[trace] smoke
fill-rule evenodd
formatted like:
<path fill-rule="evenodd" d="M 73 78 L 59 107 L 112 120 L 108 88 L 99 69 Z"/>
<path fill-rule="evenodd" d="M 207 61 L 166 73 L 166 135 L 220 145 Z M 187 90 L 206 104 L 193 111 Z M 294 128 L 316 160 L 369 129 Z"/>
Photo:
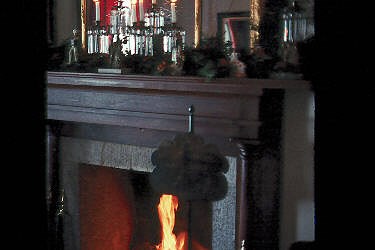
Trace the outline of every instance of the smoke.
<path fill-rule="evenodd" d="M 201 137 L 190 133 L 176 135 L 173 141 L 166 141 L 162 142 L 157 150 L 153 152 L 151 158 L 152 164 L 156 166 L 150 176 L 150 183 L 157 192 L 177 195 L 179 197 L 188 200 L 219 200 L 225 197 L 228 187 L 227 181 L 224 174 L 228 171 L 229 166 L 226 158 L 221 154 L 216 146 L 212 144 L 205 144 Z"/>

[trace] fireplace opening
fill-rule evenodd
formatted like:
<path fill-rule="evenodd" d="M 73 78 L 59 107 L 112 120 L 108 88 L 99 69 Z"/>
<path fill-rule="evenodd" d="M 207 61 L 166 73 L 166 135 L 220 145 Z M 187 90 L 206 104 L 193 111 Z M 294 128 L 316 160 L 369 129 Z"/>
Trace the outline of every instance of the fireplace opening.
<path fill-rule="evenodd" d="M 150 172 L 145 172 L 88 164 L 79 164 L 79 200 L 80 250 L 101 250 L 105 249 L 124 250 L 207 250 L 212 249 L 212 202 L 207 200 L 186 200 L 178 196 L 166 193 L 161 193 L 155 190 L 150 183 Z M 174 242 L 172 246 L 168 245 L 168 237 L 174 237 Z M 164 215 L 162 210 L 170 212 L 168 216 Z M 163 199 L 165 208 L 161 209 Z"/>

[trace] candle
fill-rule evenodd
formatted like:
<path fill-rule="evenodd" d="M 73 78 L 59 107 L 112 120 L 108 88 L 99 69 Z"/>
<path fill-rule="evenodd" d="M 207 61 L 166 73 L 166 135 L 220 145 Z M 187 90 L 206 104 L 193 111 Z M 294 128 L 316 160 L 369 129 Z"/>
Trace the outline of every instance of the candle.
<path fill-rule="evenodd" d="M 164 35 L 163 38 L 163 46 L 164 52 L 168 52 L 168 35 Z"/>
<path fill-rule="evenodd" d="M 125 26 L 130 26 L 131 24 L 131 17 L 130 10 L 129 8 L 125 8 L 124 10 L 124 14 L 123 16 L 124 20 L 123 23 L 125 23 Z"/>
<path fill-rule="evenodd" d="M 159 17 L 159 26 L 162 27 L 164 26 L 164 12 L 160 12 Z"/>
<path fill-rule="evenodd" d="M 100 2 L 99 1 L 95 1 L 96 15 L 96 21 L 100 21 Z"/>
<path fill-rule="evenodd" d="M 139 11 L 140 21 L 143 21 L 144 19 L 144 11 L 143 4 L 143 0 L 139 0 Z"/>
<path fill-rule="evenodd" d="M 130 36 L 129 43 L 131 55 L 134 55 L 136 52 L 136 38 L 135 34 L 131 34 Z"/>
<path fill-rule="evenodd" d="M 177 0 L 171 0 L 171 21 L 172 23 L 176 23 L 176 5 L 175 1 Z"/>
<path fill-rule="evenodd" d="M 288 27 L 287 18 L 286 14 L 283 14 L 284 24 L 283 39 L 284 42 L 287 42 L 288 34 Z"/>
<path fill-rule="evenodd" d="M 131 15 L 132 23 L 136 23 L 137 22 L 136 9 L 136 4 L 137 0 L 132 0 L 131 9 Z"/>

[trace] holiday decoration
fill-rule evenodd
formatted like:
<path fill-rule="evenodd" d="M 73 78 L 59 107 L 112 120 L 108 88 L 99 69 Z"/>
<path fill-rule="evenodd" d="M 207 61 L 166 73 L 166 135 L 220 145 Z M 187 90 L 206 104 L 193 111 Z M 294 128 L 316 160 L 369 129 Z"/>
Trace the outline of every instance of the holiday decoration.
<path fill-rule="evenodd" d="M 98 0 L 95 0 L 96 7 L 95 18 L 95 25 L 87 30 L 87 53 L 90 55 L 109 57 L 111 61 L 109 66 L 118 68 L 121 67 L 120 63 L 120 57 L 125 56 L 139 56 L 146 57 L 163 55 L 167 55 L 174 64 L 181 64 L 183 60 L 183 52 L 185 44 L 185 31 L 180 28 L 176 25 L 176 0 L 171 1 L 171 11 L 157 6 L 156 1 L 152 1 L 151 8 L 145 9 L 143 0 L 132 0 L 129 6 L 129 1 L 121 0 L 116 1 L 110 12 L 110 21 L 108 25 L 101 26 L 100 12 Z M 170 12 L 170 18 L 165 14 Z"/>

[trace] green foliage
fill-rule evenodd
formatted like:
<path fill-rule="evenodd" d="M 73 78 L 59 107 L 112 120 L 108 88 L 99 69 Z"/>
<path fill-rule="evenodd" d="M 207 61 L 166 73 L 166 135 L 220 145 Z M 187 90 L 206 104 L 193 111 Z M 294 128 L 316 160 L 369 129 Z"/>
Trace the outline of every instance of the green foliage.
<path fill-rule="evenodd" d="M 121 54 L 118 67 L 122 69 L 123 74 L 138 74 L 168 76 L 200 76 L 208 79 L 230 77 L 233 70 L 233 64 L 230 60 L 230 57 L 234 51 L 230 42 L 226 42 L 220 46 L 219 41 L 217 37 L 211 37 L 206 39 L 202 39 L 200 45 L 196 48 L 186 47 L 178 64 L 172 62 L 170 54 L 156 53 L 152 56 L 143 56 L 137 55 Z M 63 59 L 66 48 L 60 47 L 50 51 L 49 70 L 54 70 L 82 72 L 97 72 L 98 68 L 111 68 L 115 66 L 111 63 L 111 56 L 107 54 L 89 54 L 82 52 L 79 57 L 79 62 L 72 65 L 67 65 Z M 278 57 L 269 55 L 264 48 L 259 47 L 250 53 L 240 53 L 238 59 L 246 64 L 246 75 L 250 78 L 268 78 L 271 72 L 278 70 L 275 66 L 281 60 Z"/>
<path fill-rule="evenodd" d="M 230 72 L 229 60 L 228 53 L 230 52 L 230 48 L 227 46 L 225 51 L 219 47 L 218 39 L 216 37 L 212 37 L 207 39 L 202 40 L 200 46 L 197 48 L 187 48 L 185 51 L 185 59 L 183 67 L 184 71 L 187 75 L 199 76 L 204 77 L 211 79 L 217 77 L 228 77 Z"/>

